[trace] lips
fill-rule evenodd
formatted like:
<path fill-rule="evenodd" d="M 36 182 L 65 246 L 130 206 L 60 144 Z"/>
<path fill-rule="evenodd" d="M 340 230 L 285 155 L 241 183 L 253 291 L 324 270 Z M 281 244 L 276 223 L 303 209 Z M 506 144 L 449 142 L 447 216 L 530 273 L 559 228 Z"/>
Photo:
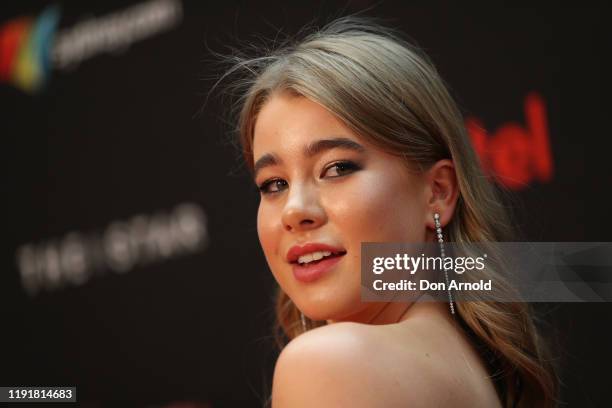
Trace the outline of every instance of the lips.
<path fill-rule="evenodd" d="M 292 271 L 296 280 L 305 283 L 309 283 L 315 281 L 331 271 L 333 267 L 341 261 L 344 255 L 333 256 L 327 257 L 315 262 L 304 264 L 292 263 Z"/>
<path fill-rule="evenodd" d="M 291 247 L 286 256 L 286 260 L 291 263 L 297 263 L 298 258 L 303 255 L 314 252 L 319 251 L 328 251 L 332 253 L 332 256 L 337 255 L 342 255 L 346 253 L 346 249 L 339 247 L 335 247 L 330 245 L 319 243 L 308 243 L 302 246 L 295 246 Z"/>
<path fill-rule="evenodd" d="M 345 248 L 336 247 L 325 244 L 317 243 L 311 243 L 301 246 L 294 246 L 288 251 L 286 259 L 292 264 L 292 269 L 295 279 L 301 282 L 306 283 L 315 281 L 331 270 L 337 263 L 341 261 L 346 252 Z M 318 251 L 330 251 L 331 255 L 318 260 L 303 264 L 299 264 L 297 261 L 300 256 Z"/>

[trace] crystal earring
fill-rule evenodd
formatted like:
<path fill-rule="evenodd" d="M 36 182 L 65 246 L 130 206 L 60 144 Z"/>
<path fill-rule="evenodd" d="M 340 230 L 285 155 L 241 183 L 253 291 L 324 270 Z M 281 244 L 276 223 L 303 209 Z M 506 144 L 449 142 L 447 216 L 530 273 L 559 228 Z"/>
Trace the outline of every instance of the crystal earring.
<path fill-rule="evenodd" d="M 306 332 L 307 330 L 307 326 L 304 314 L 301 311 L 300 313 L 301 317 L 301 321 L 303 330 L 303 332 Z"/>
<path fill-rule="evenodd" d="M 446 257 L 442 230 L 440 222 L 440 217 L 439 213 L 434 213 L 434 221 L 437 237 L 437 242 L 439 243 L 440 251 L 440 255 L 442 259 L 442 266 L 444 273 L 446 287 L 448 288 L 449 305 L 451 314 L 455 315 L 454 304 L 451 290 L 449 286 L 448 269 L 447 269 L 444 261 Z"/>

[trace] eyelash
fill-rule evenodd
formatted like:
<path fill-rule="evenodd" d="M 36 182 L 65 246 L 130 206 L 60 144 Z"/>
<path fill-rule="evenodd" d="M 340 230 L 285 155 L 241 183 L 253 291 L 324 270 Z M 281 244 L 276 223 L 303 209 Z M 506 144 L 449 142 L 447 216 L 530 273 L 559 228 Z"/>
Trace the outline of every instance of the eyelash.
<path fill-rule="evenodd" d="M 325 169 L 324 173 L 326 173 L 329 169 L 340 166 L 344 166 L 346 169 L 351 170 L 346 174 L 342 174 L 335 176 L 331 176 L 331 178 L 337 178 L 342 177 L 355 171 L 360 170 L 361 167 L 357 164 L 351 161 L 340 161 L 332 164 Z M 284 190 L 273 191 L 269 191 L 268 188 L 271 185 L 276 182 L 282 181 L 286 183 L 286 181 L 278 178 L 274 178 L 264 182 L 258 187 L 259 191 L 263 194 L 273 194 L 278 193 Z"/>

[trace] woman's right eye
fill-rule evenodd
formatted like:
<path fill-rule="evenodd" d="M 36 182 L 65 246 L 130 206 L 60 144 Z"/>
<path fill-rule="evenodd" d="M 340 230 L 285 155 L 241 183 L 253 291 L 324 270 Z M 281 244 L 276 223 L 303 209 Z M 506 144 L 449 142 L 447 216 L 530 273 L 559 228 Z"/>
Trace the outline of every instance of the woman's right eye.
<path fill-rule="evenodd" d="M 262 194 L 269 194 L 281 192 L 288 185 L 286 181 L 281 179 L 274 179 L 263 182 L 258 188 Z"/>

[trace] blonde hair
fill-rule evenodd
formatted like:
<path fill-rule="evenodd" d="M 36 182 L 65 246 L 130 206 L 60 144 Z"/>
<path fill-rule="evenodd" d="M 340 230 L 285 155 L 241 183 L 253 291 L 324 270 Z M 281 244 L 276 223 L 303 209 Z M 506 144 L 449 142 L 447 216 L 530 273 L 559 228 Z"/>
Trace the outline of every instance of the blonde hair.
<path fill-rule="evenodd" d="M 443 81 L 427 56 L 401 37 L 400 33 L 376 23 L 373 19 L 352 16 L 338 19 L 298 40 L 289 41 L 259 57 L 247 58 L 236 56 L 233 67 L 225 75 L 244 69 L 249 73 L 247 78 L 236 83 L 242 88 L 236 111 L 239 137 L 245 162 L 253 170 L 253 131 L 259 110 L 274 93 L 283 91 L 308 98 L 326 107 L 357 134 L 386 152 L 403 157 L 411 167 L 423 170 L 442 159 L 451 159 L 454 164 L 460 193 L 454 214 L 446 229 L 449 242 L 482 242 L 509 241 L 512 235 L 509 218 L 494 187 L 484 175 L 467 133 L 462 116 Z M 489 364 L 501 399 L 505 406 L 555 406 L 558 382 L 547 356 L 547 351 L 538 334 L 529 306 L 524 303 L 472 301 L 457 303 L 458 318 Z M 299 311 L 288 296 L 279 287 L 276 305 L 277 325 L 287 339 L 291 339 L 303 332 Z M 309 328 L 326 324 L 308 320 Z"/>

